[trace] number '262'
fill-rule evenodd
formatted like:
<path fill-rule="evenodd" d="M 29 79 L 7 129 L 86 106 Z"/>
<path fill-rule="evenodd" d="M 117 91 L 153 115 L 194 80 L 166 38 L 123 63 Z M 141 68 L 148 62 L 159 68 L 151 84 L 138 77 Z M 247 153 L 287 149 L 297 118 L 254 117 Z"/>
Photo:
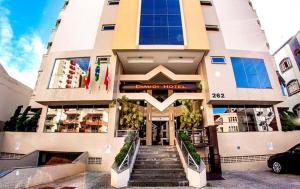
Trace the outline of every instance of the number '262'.
<path fill-rule="evenodd" d="M 212 98 L 225 98 L 225 94 L 223 93 L 212 93 Z"/>

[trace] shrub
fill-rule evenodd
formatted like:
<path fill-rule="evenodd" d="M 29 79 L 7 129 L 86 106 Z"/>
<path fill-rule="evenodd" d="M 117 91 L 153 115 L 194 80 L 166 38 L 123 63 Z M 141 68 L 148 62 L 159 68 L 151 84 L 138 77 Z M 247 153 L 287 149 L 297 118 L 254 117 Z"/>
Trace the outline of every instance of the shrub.
<path fill-rule="evenodd" d="M 181 140 L 183 141 L 188 151 L 197 164 L 199 165 L 201 161 L 201 158 L 199 154 L 198 154 L 196 149 L 192 143 L 189 137 L 185 132 L 181 132 L 179 135 Z"/>
<path fill-rule="evenodd" d="M 134 132 L 130 132 L 126 138 L 125 137 L 125 142 L 123 146 L 120 151 L 115 158 L 115 163 L 116 161 L 117 166 L 120 166 L 127 154 L 133 142 L 135 137 L 135 133 Z"/>

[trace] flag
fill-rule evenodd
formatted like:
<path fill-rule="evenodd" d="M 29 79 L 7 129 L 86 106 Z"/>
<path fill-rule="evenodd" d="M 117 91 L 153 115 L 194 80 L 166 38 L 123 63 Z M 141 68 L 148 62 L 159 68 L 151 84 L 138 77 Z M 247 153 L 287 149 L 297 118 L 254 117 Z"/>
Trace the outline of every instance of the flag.
<path fill-rule="evenodd" d="M 99 80 L 100 76 L 100 68 L 101 62 L 99 57 L 97 60 L 95 71 L 95 81 L 97 82 Z"/>
<path fill-rule="evenodd" d="M 89 66 L 87 76 L 84 77 L 84 84 L 86 89 L 89 89 L 90 79 L 90 68 Z"/>
<path fill-rule="evenodd" d="M 106 90 L 108 90 L 109 79 L 108 72 L 108 67 L 107 67 L 104 79 L 104 85 L 106 86 Z"/>

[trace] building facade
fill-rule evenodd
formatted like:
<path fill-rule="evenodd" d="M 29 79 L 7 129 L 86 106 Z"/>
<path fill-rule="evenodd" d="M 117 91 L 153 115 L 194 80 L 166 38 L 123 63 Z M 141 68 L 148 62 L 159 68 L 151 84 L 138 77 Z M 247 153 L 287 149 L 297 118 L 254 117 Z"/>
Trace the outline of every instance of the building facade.
<path fill-rule="evenodd" d="M 0 128 L 2 131 L 5 122 L 9 120 L 18 106 L 22 105 L 25 107 L 29 105 L 30 100 L 33 90 L 29 87 L 25 85 L 11 77 L 9 75 L 4 68 L 0 62 L 0 105 L 1 103 L 0 110 Z"/>
<path fill-rule="evenodd" d="M 300 86 L 299 82 L 300 78 L 300 31 L 295 36 L 291 37 L 285 44 L 274 53 L 274 55 L 278 72 L 284 80 L 285 84 L 282 90 L 287 99 L 284 103 L 280 104 L 280 107 L 287 108 L 291 111 L 295 112 L 300 117 Z"/>
<path fill-rule="evenodd" d="M 3 133 L 2 151 L 18 153 L 28 153 L 35 150 L 78 151 L 87 151 L 90 157 L 102 158 L 102 164 L 89 169 L 109 170 L 116 154 L 122 146 L 123 138 L 118 137 L 123 129 L 119 125 L 119 105 L 109 106 L 111 102 L 124 96 L 138 103 L 145 119 L 143 126 L 145 145 L 163 144 L 174 145 L 175 132 L 180 128 L 180 118 L 182 112 L 179 100 L 193 100 L 202 112 L 203 121 L 202 127 L 218 124 L 218 138 L 221 157 L 251 156 L 272 154 L 286 149 L 298 142 L 299 132 L 286 134 L 281 132 L 281 126 L 276 105 L 284 100 L 278 80 L 274 60 L 268 51 L 268 45 L 264 32 L 260 29 L 259 21 L 251 3 L 247 0 L 88 0 L 82 1 L 68 0 L 64 5 L 48 43 L 48 53 L 43 57 L 36 86 L 32 98 L 31 105 L 42 110 L 38 131 L 34 133 Z M 282 144 L 282 137 L 286 138 L 286 143 Z M 229 164 L 227 168 L 237 167 Z"/>

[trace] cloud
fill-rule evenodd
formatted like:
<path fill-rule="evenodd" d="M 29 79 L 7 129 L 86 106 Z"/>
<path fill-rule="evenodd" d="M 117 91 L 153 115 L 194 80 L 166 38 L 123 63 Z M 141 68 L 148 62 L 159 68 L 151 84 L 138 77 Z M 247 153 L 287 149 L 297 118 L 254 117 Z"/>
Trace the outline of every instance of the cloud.
<path fill-rule="evenodd" d="M 8 17 L 11 12 L 7 9 L 1 6 L 1 0 L 0 1 L 0 61 L 3 65 L 8 73 L 14 78 L 27 85 L 33 88 L 35 85 L 38 73 L 38 69 L 41 63 L 43 53 L 46 53 L 46 48 L 42 41 L 40 36 L 36 33 L 25 34 L 17 38 L 14 35 L 13 30 Z"/>

